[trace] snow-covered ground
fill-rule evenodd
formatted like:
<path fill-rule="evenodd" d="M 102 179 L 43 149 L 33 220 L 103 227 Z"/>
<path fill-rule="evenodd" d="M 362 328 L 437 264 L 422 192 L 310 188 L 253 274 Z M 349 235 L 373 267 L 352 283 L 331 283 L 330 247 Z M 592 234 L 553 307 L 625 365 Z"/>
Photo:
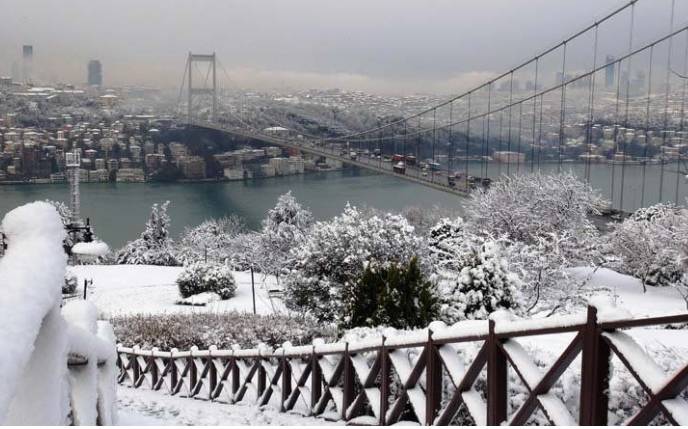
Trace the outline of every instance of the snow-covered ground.
<path fill-rule="evenodd" d="M 120 386 L 118 390 L 119 418 L 118 424 L 125 426 L 149 426 L 171 425 L 180 426 L 184 425 L 207 426 L 280 425 L 297 426 L 328 425 L 343 424 L 326 421 L 320 418 L 305 417 L 290 413 L 280 413 L 276 408 L 236 404 L 232 405 L 223 403 L 198 400 L 166 395 L 162 393 L 143 389 L 136 389 Z"/>
<path fill-rule="evenodd" d="M 633 316 L 640 317 L 657 315 L 680 314 L 687 311 L 685 302 L 678 291 L 671 287 L 659 287 L 647 286 L 647 293 L 643 292 L 642 282 L 638 279 L 631 276 L 621 274 L 606 268 L 601 268 L 595 272 L 589 282 L 590 287 L 610 289 L 615 298 L 616 306 L 629 311 Z M 592 268 L 572 268 L 574 275 L 580 278 L 584 278 L 589 275 Z"/>
<path fill-rule="evenodd" d="M 251 272 L 233 272 L 238 285 L 235 297 L 228 300 L 211 302 L 204 306 L 192 306 L 175 304 L 180 298 L 175 280 L 183 268 L 140 265 L 81 265 L 68 268 L 78 279 L 79 291 L 82 290 L 84 279 L 93 280 L 93 285 L 89 287 L 89 300 L 93 302 L 103 314 L 110 315 L 200 312 L 252 311 Z M 256 299 L 256 310 L 258 314 L 268 314 L 285 311 L 281 300 L 269 297 L 268 290 L 275 287 L 276 279 L 268 275 L 263 282 L 263 276 L 255 273 Z"/>

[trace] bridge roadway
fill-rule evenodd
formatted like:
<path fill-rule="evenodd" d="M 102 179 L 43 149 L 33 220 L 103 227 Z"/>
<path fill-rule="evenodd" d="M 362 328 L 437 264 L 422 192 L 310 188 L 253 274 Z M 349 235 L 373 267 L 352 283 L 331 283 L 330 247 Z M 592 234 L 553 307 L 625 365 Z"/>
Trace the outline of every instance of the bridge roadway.
<path fill-rule="evenodd" d="M 467 196 L 470 190 L 467 186 L 464 178 L 457 178 L 454 186 L 449 186 L 447 171 L 424 171 L 418 166 L 406 166 L 405 173 L 394 172 L 392 160 L 384 160 L 382 156 L 377 159 L 372 153 L 366 154 L 358 154 L 357 159 L 352 159 L 348 152 L 344 155 L 337 149 L 324 146 L 320 142 L 309 139 L 284 138 L 235 127 L 229 127 L 216 123 L 204 121 L 190 121 L 185 125 L 214 130 L 287 148 L 301 151 L 312 155 L 321 156 L 340 161 L 347 164 L 385 174 L 460 196 Z"/>

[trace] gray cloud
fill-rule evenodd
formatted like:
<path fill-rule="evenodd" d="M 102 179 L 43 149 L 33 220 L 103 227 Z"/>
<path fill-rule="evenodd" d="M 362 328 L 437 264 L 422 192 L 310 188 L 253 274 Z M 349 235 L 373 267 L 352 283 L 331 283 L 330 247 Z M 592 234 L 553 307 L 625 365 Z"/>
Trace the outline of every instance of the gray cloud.
<path fill-rule="evenodd" d="M 179 85 L 187 51 L 216 52 L 236 85 L 266 88 L 285 87 L 338 87 L 389 92 L 446 92 L 505 69 L 586 24 L 623 2 L 619 0 L 494 0 L 489 1 L 445 0 L 80 0 L 61 1 L 38 0 L 0 0 L 3 19 L 0 25 L 0 74 L 9 74 L 12 62 L 18 60 L 22 44 L 34 44 L 36 76 L 46 79 L 80 83 L 85 81 L 86 62 L 97 57 L 103 64 L 106 83 L 111 85 L 138 84 L 175 87 Z M 639 3 L 637 14 L 638 41 L 652 37 L 668 24 L 668 0 L 644 0 Z M 624 48 L 627 17 L 611 24 L 606 39 L 601 42 L 601 52 L 621 52 Z M 588 61 L 589 53 L 581 46 L 580 53 L 571 49 L 572 63 Z M 688 0 L 678 0 L 679 7 L 684 7 Z"/>

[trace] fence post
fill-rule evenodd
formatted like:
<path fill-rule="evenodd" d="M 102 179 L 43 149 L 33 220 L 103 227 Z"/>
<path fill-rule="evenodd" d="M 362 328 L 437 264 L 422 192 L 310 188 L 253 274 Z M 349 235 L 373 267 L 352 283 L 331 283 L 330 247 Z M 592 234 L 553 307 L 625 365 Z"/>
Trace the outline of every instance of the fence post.
<path fill-rule="evenodd" d="M 286 412 L 285 403 L 288 399 L 291 393 L 292 388 L 291 377 L 292 379 L 291 369 L 290 365 L 285 354 L 284 350 L 283 350 L 281 359 L 282 371 L 281 401 L 280 406 L 280 412 Z"/>
<path fill-rule="evenodd" d="M 345 342 L 345 349 L 343 359 L 344 359 L 343 378 L 343 388 L 342 411 L 342 420 L 347 421 L 348 419 L 347 411 L 353 401 L 354 385 L 354 375 L 349 350 L 349 343 Z"/>
<path fill-rule="evenodd" d="M 177 349 L 173 349 L 170 353 L 169 362 L 170 368 L 169 375 L 170 379 L 169 388 L 169 393 L 174 396 L 178 380 L 178 370 L 174 356 L 174 351 Z"/>
<path fill-rule="evenodd" d="M 236 403 L 236 396 L 240 388 L 240 369 L 236 358 L 233 353 L 231 359 L 231 363 L 232 367 L 231 372 L 231 403 Z"/>
<path fill-rule="evenodd" d="M 425 348 L 426 358 L 427 356 L 426 365 L 426 418 L 424 424 L 429 426 L 433 424 L 437 415 L 437 411 L 440 407 L 442 392 L 442 366 L 440 358 L 436 350 L 432 337 L 432 331 L 428 328 L 428 336 Z"/>
<path fill-rule="evenodd" d="M 149 358 L 148 365 L 151 376 L 151 389 L 156 390 L 155 388 L 158 383 L 159 376 L 158 369 L 156 361 L 154 354 L 156 350 L 153 349 Z"/>
<path fill-rule="evenodd" d="M 311 389 L 310 408 L 311 406 L 310 414 L 314 414 L 313 413 L 320 399 L 322 392 L 322 373 L 319 364 L 317 355 L 315 351 L 315 347 L 313 344 L 312 348 L 311 361 Z"/>
<path fill-rule="evenodd" d="M 132 383 L 132 387 L 136 388 L 140 387 L 138 381 L 140 377 L 140 368 L 138 360 L 138 356 L 137 352 L 139 348 L 138 346 L 134 346 L 133 351 L 135 352 L 130 356 L 132 357 L 131 362 L 131 367 L 133 376 Z"/>
<path fill-rule="evenodd" d="M 380 408 L 379 425 L 383 426 L 387 424 L 386 416 L 388 407 L 388 402 L 390 379 L 390 367 L 388 351 L 386 345 L 385 346 L 386 337 L 382 335 L 382 341 L 379 353 L 380 353 L 381 365 L 380 374 L 381 378 L 380 395 L 380 403 L 379 410 Z"/>
<path fill-rule="evenodd" d="M 507 364 L 505 356 L 502 354 L 498 344 L 499 340 L 496 336 L 495 331 L 495 320 L 489 320 L 489 333 L 487 341 L 488 354 L 487 365 L 487 424 L 491 426 L 497 426 L 507 419 Z"/>
<path fill-rule="evenodd" d="M 597 308 L 589 305 L 587 309 L 587 319 L 583 334 L 583 346 L 582 353 L 580 406 L 579 425 L 607 426 L 608 403 L 609 399 L 608 394 L 609 380 L 610 350 L 608 344 L 602 339 L 597 323 Z"/>
<path fill-rule="evenodd" d="M 195 362 L 193 355 L 193 349 L 192 347 L 191 355 L 187 357 L 187 365 L 189 365 L 188 378 L 189 381 L 188 384 L 189 391 L 188 396 L 190 397 L 194 396 L 195 387 L 197 383 L 197 370 Z"/>
<path fill-rule="evenodd" d="M 263 360 L 261 352 L 259 350 L 259 355 L 257 359 L 258 368 L 256 376 L 257 376 L 256 384 L 257 384 L 256 391 L 257 389 L 257 398 L 259 401 L 265 392 L 266 388 L 266 373 L 265 369 L 263 365 Z"/>
<path fill-rule="evenodd" d="M 209 355 L 207 359 L 207 365 L 209 366 L 208 375 L 208 387 L 209 385 L 208 394 L 208 400 L 214 400 L 214 392 L 216 388 L 217 384 L 217 368 L 215 364 L 215 360 L 212 355 L 212 351 L 218 348 L 215 346 L 210 346 L 209 351 Z"/>

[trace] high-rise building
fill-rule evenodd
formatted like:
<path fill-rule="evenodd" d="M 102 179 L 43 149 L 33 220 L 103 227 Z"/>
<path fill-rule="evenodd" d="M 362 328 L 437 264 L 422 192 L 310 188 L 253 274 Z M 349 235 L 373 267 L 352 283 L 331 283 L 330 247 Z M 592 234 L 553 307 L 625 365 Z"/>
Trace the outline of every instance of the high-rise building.
<path fill-rule="evenodd" d="M 33 53 L 33 45 L 23 45 L 22 50 L 23 65 L 22 74 L 22 78 L 24 83 L 32 83 Z"/>
<path fill-rule="evenodd" d="M 102 66 L 99 60 L 91 60 L 88 64 L 88 84 L 92 86 L 102 86 Z"/>
<path fill-rule="evenodd" d="M 612 55 L 606 55 L 606 64 L 609 64 L 605 69 L 605 84 L 606 88 L 612 88 L 615 83 L 615 69 L 616 63 L 614 63 L 615 59 Z"/>

